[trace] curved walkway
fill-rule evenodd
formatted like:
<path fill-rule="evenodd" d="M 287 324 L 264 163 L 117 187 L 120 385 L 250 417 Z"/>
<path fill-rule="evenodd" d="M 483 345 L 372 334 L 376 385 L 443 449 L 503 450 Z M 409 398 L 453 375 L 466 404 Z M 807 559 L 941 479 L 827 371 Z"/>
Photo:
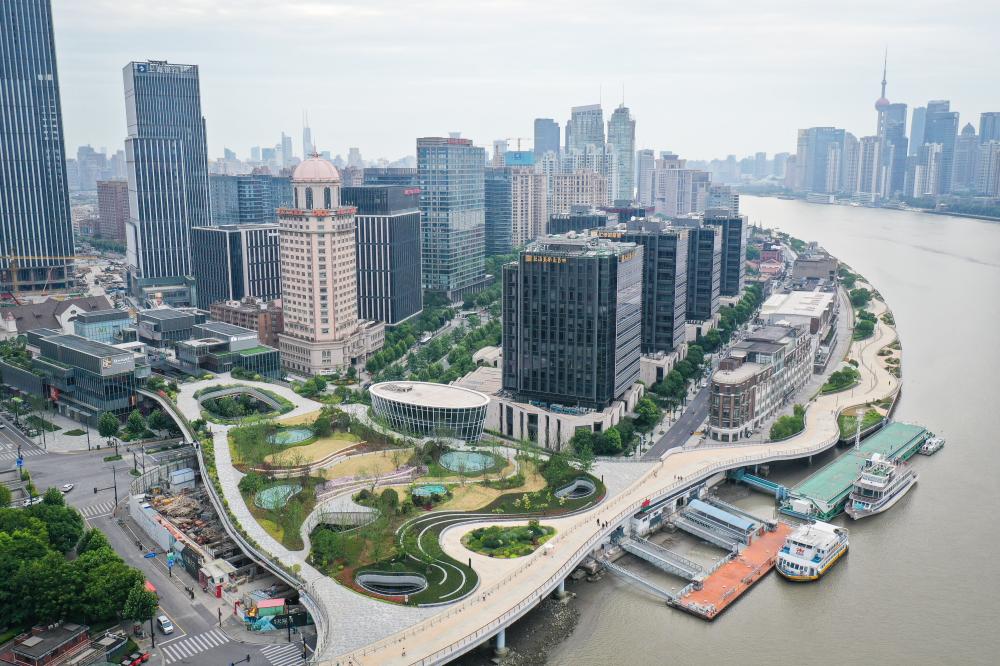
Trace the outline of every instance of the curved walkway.
<path fill-rule="evenodd" d="M 705 446 L 684 450 L 674 449 L 624 491 L 581 516 L 546 519 L 558 532 L 543 550 L 527 557 L 512 570 L 490 563 L 477 569 L 482 581 L 477 594 L 408 629 L 349 654 L 331 655 L 320 663 L 396 664 L 440 663 L 484 641 L 525 611 L 572 570 L 576 563 L 600 543 L 607 530 L 596 527 L 604 523 L 614 526 L 639 508 L 645 500 L 680 490 L 723 470 L 776 460 L 800 458 L 826 449 L 840 438 L 836 415 L 845 408 L 888 398 L 899 391 L 900 381 L 887 372 L 878 361 L 877 352 L 897 339 L 895 329 L 878 319 L 873 337 L 852 343 L 850 356 L 859 361 L 862 382 L 849 392 L 819 397 L 808 406 L 806 427 L 800 434 L 779 443 Z M 450 555 L 465 559 L 469 554 L 457 550 L 454 538 L 445 537 L 441 544 Z M 878 316 L 886 310 L 884 303 L 874 302 L 867 308 Z M 488 524 L 496 519 L 462 525 L 465 530 Z"/>

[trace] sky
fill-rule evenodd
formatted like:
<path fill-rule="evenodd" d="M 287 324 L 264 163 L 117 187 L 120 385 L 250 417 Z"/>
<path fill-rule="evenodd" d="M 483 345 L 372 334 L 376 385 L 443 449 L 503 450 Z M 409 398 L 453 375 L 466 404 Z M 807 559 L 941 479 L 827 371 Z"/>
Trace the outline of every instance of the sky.
<path fill-rule="evenodd" d="M 861 136 L 874 133 L 884 48 L 889 52 L 888 99 L 918 107 L 930 99 L 950 99 L 954 110 L 978 128 L 979 112 L 1000 110 L 1000 3 L 989 0 L 951 0 L 725 1 L 401 0 L 177 0 L 155 3 L 126 0 L 52 0 L 67 152 L 85 143 L 113 151 L 123 146 L 125 132 L 122 69 L 128 61 L 153 59 L 199 66 L 210 159 L 221 155 L 226 146 L 244 158 L 252 145 L 275 145 L 285 130 L 299 155 L 303 112 L 307 112 L 318 148 L 346 156 L 349 146 L 359 146 L 365 159 L 413 155 L 417 136 L 445 136 L 453 130 L 490 149 L 493 139 L 511 138 L 510 147 L 530 148 L 535 117 L 554 117 L 563 127 L 572 106 L 603 102 L 606 120 L 623 98 L 637 122 L 637 148 L 672 151 L 690 159 L 794 151 L 797 127 L 836 125 Z"/>

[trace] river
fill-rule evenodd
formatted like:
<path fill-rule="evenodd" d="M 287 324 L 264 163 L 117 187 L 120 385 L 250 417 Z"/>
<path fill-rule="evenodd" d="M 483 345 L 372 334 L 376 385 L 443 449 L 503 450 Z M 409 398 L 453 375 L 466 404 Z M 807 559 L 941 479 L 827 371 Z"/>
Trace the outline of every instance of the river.
<path fill-rule="evenodd" d="M 936 664 L 995 664 L 1000 662 L 1000 436 L 1000 224 L 972 219 L 868 208 L 819 205 L 771 198 L 742 197 L 741 208 L 753 223 L 816 241 L 875 284 L 894 313 L 903 346 L 904 390 L 895 418 L 923 425 L 947 438 L 947 446 L 935 456 L 913 459 L 921 480 L 906 498 L 885 514 L 858 522 L 837 519 L 851 529 L 851 554 L 816 584 L 791 584 L 772 573 L 711 624 L 669 608 L 614 576 L 572 585 L 581 617 L 571 636 L 550 650 L 548 663 L 602 666 L 609 664 Z M 774 470 L 777 480 L 794 483 L 810 472 L 804 463 L 792 463 Z M 774 503 L 757 494 L 745 501 L 767 514 Z"/>

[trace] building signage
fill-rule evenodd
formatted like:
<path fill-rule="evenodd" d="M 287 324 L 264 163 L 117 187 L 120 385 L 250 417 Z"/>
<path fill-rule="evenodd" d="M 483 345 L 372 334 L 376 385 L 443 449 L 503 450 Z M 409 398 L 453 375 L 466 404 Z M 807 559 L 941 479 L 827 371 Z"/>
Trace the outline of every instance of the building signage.
<path fill-rule="evenodd" d="M 524 259 L 525 263 L 554 263 L 563 264 L 567 263 L 567 259 L 563 257 L 558 257 L 542 255 L 535 255 L 525 254 Z"/>

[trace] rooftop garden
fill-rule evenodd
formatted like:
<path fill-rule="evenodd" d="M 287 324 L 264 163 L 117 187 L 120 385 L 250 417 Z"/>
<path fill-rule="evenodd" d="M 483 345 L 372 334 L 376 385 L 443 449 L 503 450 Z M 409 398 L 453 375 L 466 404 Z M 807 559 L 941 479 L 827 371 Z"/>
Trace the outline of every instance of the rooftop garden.
<path fill-rule="evenodd" d="M 503 558 L 516 558 L 531 554 L 555 534 L 555 528 L 540 525 L 538 520 L 532 518 L 526 526 L 501 526 L 497 525 L 474 529 L 461 538 L 463 545 L 471 551 L 492 557 Z"/>
<path fill-rule="evenodd" d="M 194 397 L 199 400 L 202 410 L 202 415 L 209 421 L 225 424 L 237 423 L 249 417 L 270 416 L 287 413 L 295 406 L 288 400 L 274 392 L 255 387 L 251 390 L 241 385 L 220 385 L 200 389 L 194 393 Z M 264 395 L 272 400 L 278 405 L 277 409 L 255 396 L 254 392 Z M 243 392 L 233 393 L 205 398 L 215 393 L 220 393 L 234 389 L 243 389 Z"/>

